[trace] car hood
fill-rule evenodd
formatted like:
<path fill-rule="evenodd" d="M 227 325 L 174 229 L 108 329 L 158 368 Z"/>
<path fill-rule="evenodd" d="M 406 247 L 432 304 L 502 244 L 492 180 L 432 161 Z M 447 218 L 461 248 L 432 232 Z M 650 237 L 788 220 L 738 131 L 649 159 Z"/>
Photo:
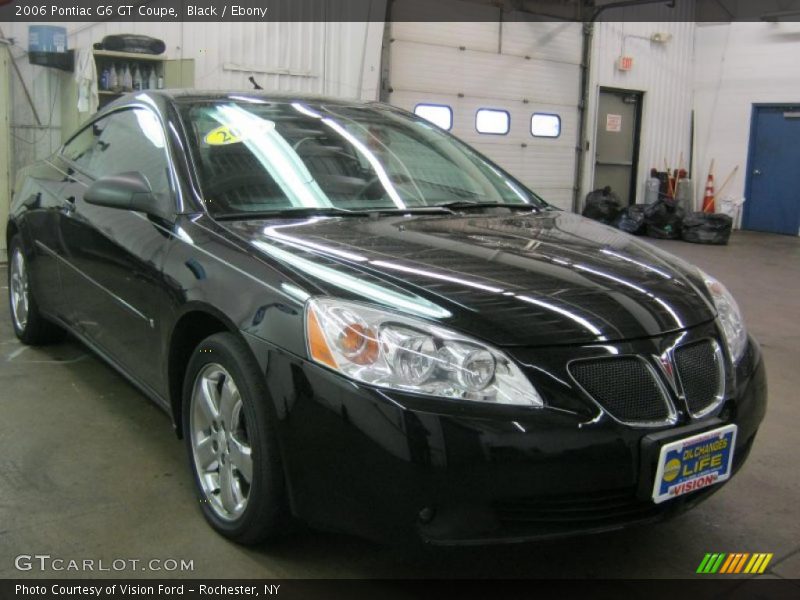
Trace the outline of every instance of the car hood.
<path fill-rule="evenodd" d="M 478 214 L 321 217 L 298 220 L 275 219 L 227 222 L 223 225 L 260 253 L 286 267 L 298 294 L 323 294 L 384 305 L 504 346 L 532 346 L 599 343 L 647 337 L 685 329 L 711 320 L 716 316 L 691 266 L 627 234 L 570 213 L 553 210 L 530 214 L 493 209 Z"/>

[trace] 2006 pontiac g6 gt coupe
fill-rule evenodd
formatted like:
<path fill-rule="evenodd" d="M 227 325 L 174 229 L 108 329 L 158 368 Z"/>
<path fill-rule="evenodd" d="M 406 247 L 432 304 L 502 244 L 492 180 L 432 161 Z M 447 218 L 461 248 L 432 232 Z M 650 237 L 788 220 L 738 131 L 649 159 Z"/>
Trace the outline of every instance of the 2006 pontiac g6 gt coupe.
<path fill-rule="evenodd" d="M 760 347 L 748 336 L 734 298 L 716 279 L 628 235 L 556 209 L 470 147 L 423 119 L 383 104 L 269 95 L 158 91 L 129 95 L 101 110 L 50 158 L 23 170 L 17 180 L 8 229 L 10 306 L 15 332 L 24 343 L 41 344 L 68 330 L 168 412 L 185 443 L 203 514 L 217 532 L 248 544 L 275 536 L 293 516 L 316 525 L 378 539 L 450 544 L 512 541 L 605 530 L 666 518 L 696 504 L 718 490 L 744 463 L 766 409 L 766 382 Z"/>

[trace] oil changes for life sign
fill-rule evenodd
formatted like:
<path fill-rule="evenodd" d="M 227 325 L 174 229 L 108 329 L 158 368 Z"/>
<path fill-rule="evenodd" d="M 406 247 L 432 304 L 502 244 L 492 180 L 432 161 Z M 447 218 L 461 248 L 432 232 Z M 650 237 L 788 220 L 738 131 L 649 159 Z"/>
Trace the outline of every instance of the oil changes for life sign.
<path fill-rule="evenodd" d="M 730 479 L 737 428 L 736 424 L 723 427 L 664 445 L 661 449 L 653 492 L 653 502 L 659 503 Z"/>

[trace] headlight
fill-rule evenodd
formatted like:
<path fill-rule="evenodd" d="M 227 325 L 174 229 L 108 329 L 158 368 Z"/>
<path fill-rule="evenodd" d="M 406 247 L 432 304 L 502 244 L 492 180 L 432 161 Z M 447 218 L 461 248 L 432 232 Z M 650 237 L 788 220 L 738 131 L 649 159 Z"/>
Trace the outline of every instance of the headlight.
<path fill-rule="evenodd" d="M 461 400 L 536 407 L 543 407 L 543 400 L 520 370 L 504 353 L 481 342 L 418 320 L 356 303 L 324 298 L 316 298 L 308 301 L 306 309 L 306 334 L 309 353 L 313 360 L 357 381 L 384 388 Z"/>
<path fill-rule="evenodd" d="M 699 269 L 698 271 L 710 293 L 717 311 L 729 351 L 734 363 L 738 362 L 744 353 L 748 342 L 747 332 L 738 305 L 733 297 L 724 285 L 708 274 Z"/>

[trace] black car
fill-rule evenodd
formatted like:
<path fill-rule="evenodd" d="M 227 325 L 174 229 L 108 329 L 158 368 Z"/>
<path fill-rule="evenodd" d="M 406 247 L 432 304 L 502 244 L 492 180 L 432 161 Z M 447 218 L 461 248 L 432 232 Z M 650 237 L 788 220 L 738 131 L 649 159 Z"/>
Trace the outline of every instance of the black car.
<path fill-rule="evenodd" d="M 203 513 L 216 531 L 243 543 L 259 542 L 282 531 L 293 516 L 317 526 L 384 540 L 456 544 L 520 540 L 606 530 L 663 519 L 696 504 L 720 488 L 745 461 L 766 408 L 765 372 L 759 346 L 749 338 L 733 298 L 720 283 L 697 269 L 626 234 L 552 207 L 492 162 L 425 120 L 384 104 L 265 94 L 148 91 L 124 97 L 100 111 L 53 156 L 23 170 L 17 180 L 8 228 L 10 302 L 15 332 L 24 343 L 41 344 L 67 331 L 95 351 L 170 415 L 187 448 Z"/>

